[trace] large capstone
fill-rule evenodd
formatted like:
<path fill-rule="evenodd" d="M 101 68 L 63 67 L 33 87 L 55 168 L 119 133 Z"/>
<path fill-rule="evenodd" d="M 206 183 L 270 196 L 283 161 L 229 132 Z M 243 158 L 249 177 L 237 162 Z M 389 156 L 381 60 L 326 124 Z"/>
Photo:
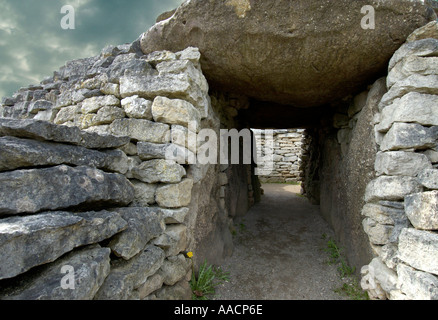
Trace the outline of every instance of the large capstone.
<path fill-rule="evenodd" d="M 190 46 L 199 47 L 201 54 L 201 66 L 210 86 L 228 91 L 240 93 L 259 100 L 304 107 L 320 106 L 357 92 L 386 70 L 389 59 L 404 42 L 411 32 L 436 18 L 434 11 L 421 0 L 390 0 L 386 1 L 352 0 L 295 0 L 260 1 L 240 0 L 214 1 L 193 0 L 182 4 L 171 17 L 157 23 L 141 36 L 141 49 L 145 53 L 161 50 L 180 51 Z"/>

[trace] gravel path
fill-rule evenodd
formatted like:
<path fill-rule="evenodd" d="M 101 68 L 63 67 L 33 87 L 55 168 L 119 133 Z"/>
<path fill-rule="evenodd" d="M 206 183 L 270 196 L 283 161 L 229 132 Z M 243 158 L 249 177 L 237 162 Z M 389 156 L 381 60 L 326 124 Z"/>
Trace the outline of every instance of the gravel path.
<path fill-rule="evenodd" d="M 319 214 L 319 206 L 312 205 L 303 197 L 299 195 L 299 186 L 280 184 L 265 184 L 261 202 L 253 207 L 242 220 L 237 222 L 234 240 L 235 249 L 232 256 L 226 260 L 222 266 L 223 270 L 230 272 L 230 281 L 218 287 L 216 291 L 216 299 L 240 300 L 342 300 L 347 299 L 335 293 L 333 289 L 341 287 L 343 283 L 336 270 L 337 266 L 328 264 L 328 254 L 322 250 L 327 246 L 327 240 L 322 239 L 322 235 L 333 236 L 333 231 Z"/>

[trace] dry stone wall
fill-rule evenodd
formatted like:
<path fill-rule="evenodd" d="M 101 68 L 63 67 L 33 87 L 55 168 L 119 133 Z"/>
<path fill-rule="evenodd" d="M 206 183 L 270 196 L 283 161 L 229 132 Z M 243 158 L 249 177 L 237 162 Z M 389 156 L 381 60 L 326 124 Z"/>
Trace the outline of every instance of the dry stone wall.
<path fill-rule="evenodd" d="M 438 251 L 437 218 L 438 182 L 438 74 L 437 70 L 438 42 L 437 22 L 433 22 L 416 31 L 409 37 L 407 42 L 395 53 L 389 64 L 387 83 L 388 91 L 382 98 L 378 106 L 379 110 L 375 117 L 375 141 L 379 147 L 375 162 L 376 177 L 367 186 L 365 196 L 366 203 L 362 211 L 364 227 L 376 256 L 370 263 L 362 268 L 362 287 L 367 290 L 373 299 L 438 299 L 438 260 L 436 255 Z"/>
<path fill-rule="evenodd" d="M 0 252 L 1 299 L 191 299 L 191 292 L 188 284 L 191 274 L 191 260 L 184 254 L 189 250 L 197 251 L 197 244 L 208 237 L 208 233 L 195 234 L 194 230 L 204 211 L 192 199 L 192 191 L 210 187 L 212 195 L 206 194 L 212 207 L 217 208 L 220 201 L 220 186 L 228 182 L 218 182 L 218 165 L 197 166 L 188 163 L 195 150 L 188 142 L 188 134 L 197 132 L 203 125 L 219 130 L 219 122 L 212 113 L 207 83 L 199 66 L 199 51 L 193 47 L 177 53 L 164 51 L 143 55 L 135 43 L 105 48 L 98 56 L 69 62 L 39 85 L 21 89 L 11 97 L 2 100 L 0 126 Z M 74 271 L 74 290 L 61 287 L 69 267 Z"/>
<path fill-rule="evenodd" d="M 301 161 L 305 146 L 303 145 L 304 137 L 304 129 L 283 129 L 281 130 L 273 130 L 273 167 L 271 172 L 267 175 L 260 175 L 259 177 L 260 181 L 265 183 L 276 182 L 297 182 L 301 181 L 303 174 L 302 172 Z M 262 154 L 265 147 L 266 140 L 265 137 L 264 130 L 253 129 L 254 134 L 257 142 L 257 153 Z"/>

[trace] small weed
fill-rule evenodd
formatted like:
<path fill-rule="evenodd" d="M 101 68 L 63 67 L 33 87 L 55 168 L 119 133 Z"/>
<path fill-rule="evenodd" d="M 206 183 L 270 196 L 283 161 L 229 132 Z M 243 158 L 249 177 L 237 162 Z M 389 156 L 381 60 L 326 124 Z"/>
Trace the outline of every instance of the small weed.
<path fill-rule="evenodd" d="M 347 296 L 354 300 L 368 300 L 368 294 L 362 290 L 357 280 L 354 276 L 355 271 L 355 267 L 350 267 L 342 255 L 341 249 L 337 245 L 334 240 L 329 238 L 326 234 L 322 234 L 322 238 L 327 241 L 327 246 L 324 250 L 329 256 L 328 264 L 338 264 L 338 270 L 340 277 L 347 281 L 340 288 L 334 289 L 336 293 Z"/>
<path fill-rule="evenodd" d="M 192 291 L 192 300 L 208 300 L 208 297 L 214 295 L 216 286 L 220 285 L 224 282 L 229 281 L 229 272 L 224 272 L 221 268 L 212 266 L 213 265 L 207 265 L 206 259 L 203 264 L 200 266 L 197 278 L 193 269 L 192 270 L 192 278 L 190 284 Z"/>

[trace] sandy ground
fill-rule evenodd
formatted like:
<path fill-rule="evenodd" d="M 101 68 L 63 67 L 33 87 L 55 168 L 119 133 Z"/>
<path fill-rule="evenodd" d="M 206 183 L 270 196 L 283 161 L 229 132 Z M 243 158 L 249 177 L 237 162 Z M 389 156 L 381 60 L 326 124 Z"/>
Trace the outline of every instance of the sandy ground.
<path fill-rule="evenodd" d="M 333 236 L 333 232 L 329 226 L 322 218 L 319 213 L 319 206 L 312 205 L 303 197 L 299 195 L 300 186 L 281 184 L 264 184 L 262 201 L 253 207 L 244 218 L 237 222 L 234 240 L 235 249 L 232 256 L 226 260 L 222 266 L 223 270 L 230 272 L 230 281 L 219 286 L 216 291 L 215 299 L 244 300 L 342 300 L 347 299 L 332 290 L 341 287 L 343 283 L 338 274 L 335 265 L 328 264 L 328 254 L 322 250 L 327 246 L 327 240 L 322 239 L 322 235 Z"/>

